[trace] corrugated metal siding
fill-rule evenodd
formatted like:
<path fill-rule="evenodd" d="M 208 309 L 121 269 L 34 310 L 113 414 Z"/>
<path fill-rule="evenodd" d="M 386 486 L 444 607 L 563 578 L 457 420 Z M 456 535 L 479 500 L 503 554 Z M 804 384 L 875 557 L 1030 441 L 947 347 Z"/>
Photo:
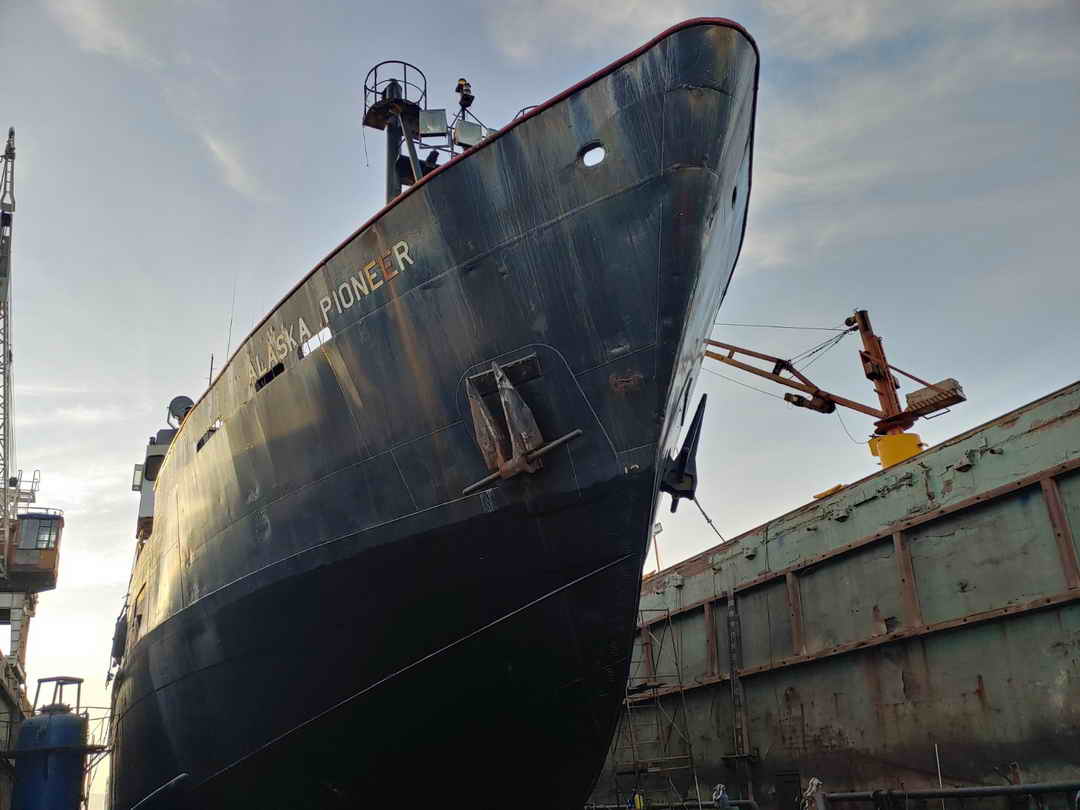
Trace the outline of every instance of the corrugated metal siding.
<path fill-rule="evenodd" d="M 780 773 L 822 777 L 829 791 L 937 785 L 934 745 L 938 745 L 945 785 L 1002 784 L 1015 763 L 1027 782 L 1075 778 L 1080 772 L 1080 389 L 1079 382 L 685 561 L 645 581 L 642 594 L 642 621 L 651 624 L 651 643 L 636 648 L 631 684 L 645 682 L 653 671 L 662 687 L 634 695 L 636 723 L 653 714 L 666 729 L 666 742 L 632 749 L 619 734 L 593 799 L 625 801 L 634 759 L 692 750 L 698 784 L 726 783 L 732 793 L 775 806 Z M 727 618 L 732 588 L 741 620 L 741 685 L 751 760 L 736 759 Z M 692 799 L 693 771 L 671 771 L 676 788 Z M 645 662 L 650 646 L 660 660 Z"/>

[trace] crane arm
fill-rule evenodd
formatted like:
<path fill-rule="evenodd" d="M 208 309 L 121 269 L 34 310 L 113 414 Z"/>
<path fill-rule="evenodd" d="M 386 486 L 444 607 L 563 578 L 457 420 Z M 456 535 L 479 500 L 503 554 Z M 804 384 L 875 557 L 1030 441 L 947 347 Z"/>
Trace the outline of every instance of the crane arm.
<path fill-rule="evenodd" d="M 724 350 L 724 354 L 706 349 L 705 356 L 755 375 L 808 394 L 814 399 L 809 400 L 791 395 L 786 395 L 785 399 L 792 404 L 830 412 L 837 404 L 879 420 L 886 416 L 881 410 L 821 389 L 803 374 L 794 368 L 789 361 L 741 347 L 706 338 L 705 345 Z M 735 359 L 737 354 L 766 361 L 773 364 L 772 370 L 768 371 L 743 361 Z M 795 378 L 782 376 L 783 371 L 790 374 Z M 834 406 L 825 410 L 828 405 Z"/>

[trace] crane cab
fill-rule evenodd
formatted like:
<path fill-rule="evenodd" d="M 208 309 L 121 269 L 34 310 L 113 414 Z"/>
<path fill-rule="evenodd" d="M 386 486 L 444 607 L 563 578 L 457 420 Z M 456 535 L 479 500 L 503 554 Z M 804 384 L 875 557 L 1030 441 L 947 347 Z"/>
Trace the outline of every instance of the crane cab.
<path fill-rule="evenodd" d="M 56 588 L 60 545 L 64 525 L 63 510 L 31 507 L 18 513 L 12 541 L 6 551 L 7 578 L 0 582 L 0 591 L 17 592 L 37 592 Z"/>

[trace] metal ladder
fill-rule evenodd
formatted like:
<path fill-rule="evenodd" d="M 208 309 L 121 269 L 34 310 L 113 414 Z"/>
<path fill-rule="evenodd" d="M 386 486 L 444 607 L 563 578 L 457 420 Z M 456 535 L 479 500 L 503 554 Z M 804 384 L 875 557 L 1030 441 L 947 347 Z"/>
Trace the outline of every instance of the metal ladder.
<path fill-rule="evenodd" d="M 663 806 L 687 802 L 700 803 L 701 798 L 690 738 L 684 723 L 679 722 L 680 710 L 683 721 L 687 717 L 680 655 L 669 609 L 640 609 L 639 624 L 642 628 L 641 658 L 631 660 L 631 670 L 620 728 L 613 745 L 617 796 L 621 802 L 626 797 L 632 799 L 632 805 Z M 663 613 L 660 621 L 645 622 L 645 613 Z M 666 661 L 674 667 L 672 672 L 658 672 L 658 665 Z M 679 702 L 672 711 L 664 705 L 664 696 Z M 630 787 L 620 781 L 620 777 L 631 779 Z M 685 784 L 685 789 L 679 787 L 677 781 Z M 665 657 L 665 644 L 669 654 Z"/>

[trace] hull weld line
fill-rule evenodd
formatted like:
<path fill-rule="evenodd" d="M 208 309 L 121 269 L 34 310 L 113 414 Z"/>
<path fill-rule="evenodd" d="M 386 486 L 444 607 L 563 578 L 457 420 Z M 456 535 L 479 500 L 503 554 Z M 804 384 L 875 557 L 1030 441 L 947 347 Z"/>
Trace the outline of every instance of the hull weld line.
<path fill-rule="evenodd" d="M 263 744 L 253 751 L 220 769 L 201 782 L 198 787 L 203 787 L 252 757 L 270 748 L 296 732 L 329 715 L 351 702 L 374 690 L 380 686 L 438 656 L 476 637 L 492 628 L 541 603 L 607 570 L 635 557 L 633 553 L 628 553 L 562 585 L 555 589 L 526 603 L 409 664 L 385 676 Z"/>

